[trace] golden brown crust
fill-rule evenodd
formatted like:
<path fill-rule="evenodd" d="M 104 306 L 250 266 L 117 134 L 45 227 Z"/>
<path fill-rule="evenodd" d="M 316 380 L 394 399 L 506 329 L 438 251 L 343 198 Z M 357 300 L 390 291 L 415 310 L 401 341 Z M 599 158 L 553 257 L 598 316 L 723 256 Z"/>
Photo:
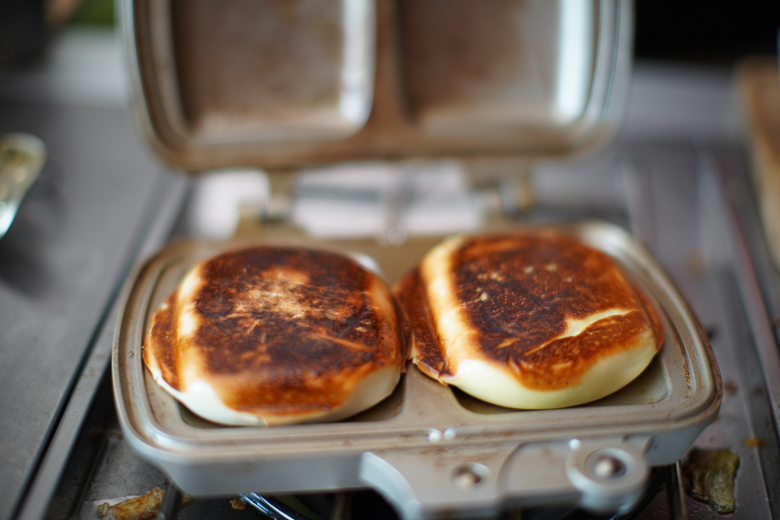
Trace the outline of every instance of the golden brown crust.
<path fill-rule="evenodd" d="M 436 378 L 445 371 L 445 357 L 440 346 L 441 342 L 436 331 L 435 324 L 429 308 L 427 296 L 421 278 L 419 268 L 415 268 L 400 280 L 395 290 L 398 300 L 405 310 L 412 336 L 412 360 L 419 368 L 432 377 Z"/>
<path fill-rule="evenodd" d="M 173 389 L 180 390 L 177 365 L 174 357 L 176 353 L 173 344 L 175 339 L 174 328 L 174 312 L 179 291 L 175 291 L 166 301 L 161 309 L 154 314 L 149 336 L 143 347 L 142 352 L 144 362 L 149 366 L 155 360 L 162 372 L 163 377 Z"/>
<path fill-rule="evenodd" d="M 425 274 L 444 268 L 454 290 L 456 308 L 464 329 L 477 344 L 474 348 L 480 358 L 511 369 L 524 387 L 537 390 L 554 390 L 568 388 L 578 383 L 588 369 L 603 359 L 633 347 L 642 335 L 652 331 L 657 351 L 661 346 L 663 334 L 660 320 L 649 301 L 630 284 L 614 261 L 607 255 L 566 236 L 545 232 L 506 234 L 463 238 L 448 255 L 449 265 L 426 265 Z M 415 319 L 412 323 L 415 336 L 414 360 L 424 372 L 445 382 L 457 372 L 457 360 L 446 353 L 442 333 L 430 310 L 431 303 L 426 289 L 431 283 L 418 269 L 408 274 L 396 288 L 397 297 Z M 619 309 L 620 314 L 602 317 L 576 335 L 568 335 L 567 328 L 572 320 L 585 320 L 605 311 Z"/>
<path fill-rule="evenodd" d="M 343 403 L 359 380 L 378 369 L 389 366 L 403 367 L 406 350 L 392 297 L 379 277 L 343 255 L 300 248 L 254 247 L 226 253 L 206 261 L 198 267 L 199 283 L 195 293 L 183 306 L 175 293 L 154 317 L 150 336 L 144 347 L 144 359 L 156 358 L 167 384 L 181 391 L 182 357 L 199 360 L 199 370 L 206 375 L 224 403 L 232 409 L 252 413 L 263 411 L 279 415 L 331 409 Z M 192 335 L 183 337 L 174 329 L 186 308 L 197 324 Z M 193 357 L 190 348 L 198 351 Z"/>
<path fill-rule="evenodd" d="M 586 371 L 597 362 L 617 353 L 624 351 L 626 346 L 632 344 L 636 336 L 640 334 L 647 325 L 640 311 L 633 311 L 625 315 L 613 316 L 599 320 L 576 336 L 570 336 L 552 340 L 541 348 L 528 350 L 521 354 L 513 353 L 507 355 L 508 362 L 521 378 L 526 387 L 541 390 L 553 390 L 570 387 L 578 383 Z"/>

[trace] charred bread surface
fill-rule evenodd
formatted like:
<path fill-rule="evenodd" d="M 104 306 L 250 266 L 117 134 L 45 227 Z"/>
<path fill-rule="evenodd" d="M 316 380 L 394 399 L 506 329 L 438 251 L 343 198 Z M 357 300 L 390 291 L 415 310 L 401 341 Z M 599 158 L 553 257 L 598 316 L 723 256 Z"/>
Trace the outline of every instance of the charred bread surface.
<path fill-rule="evenodd" d="M 619 266 L 610 256 L 563 234 L 541 230 L 508 234 L 450 238 L 432 249 L 415 269 L 405 276 L 396 288 L 397 297 L 407 311 L 414 334 L 412 359 L 422 372 L 446 385 L 454 385 L 477 398 L 506 407 L 526 409 L 560 408 L 589 402 L 613 393 L 640 375 L 663 345 L 662 323 L 647 297 L 630 283 Z"/>
<path fill-rule="evenodd" d="M 186 274 L 178 288 L 153 316 L 150 332 L 143 347 L 143 360 L 157 382 L 196 415 L 219 424 L 268 425 L 341 419 L 357 413 L 379 402 L 393 391 L 404 368 L 408 347 L 398 309 L 390 290 L 380 276 L 343 254 L 297 247 L 257 246 L 225 253 L 198 264 Z"/>

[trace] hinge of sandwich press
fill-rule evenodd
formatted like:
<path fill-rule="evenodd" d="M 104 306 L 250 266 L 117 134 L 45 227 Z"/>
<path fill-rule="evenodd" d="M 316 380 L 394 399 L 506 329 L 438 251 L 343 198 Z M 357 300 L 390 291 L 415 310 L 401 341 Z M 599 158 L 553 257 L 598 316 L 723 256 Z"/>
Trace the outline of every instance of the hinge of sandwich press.
<path fill-rule="evenodd" d="M 295 184 L 295 171 L 287 169 L 266 170 L 267 186 L 267 196 L 262 203 L 242 204 L 239 209 L 239 218 L 236 235 L 243 236 L 254 234 L 271 226 L 281 224 L 287 224 L 291 221 Z"/>
<path fill-rule="evenodd" d="M 489 222 L 514 217 L 531 209 L 534 204 L 530 163 L 524 161 L 508 159 L 497 159 L 495 160 L 482 160 L 469 162 L 467 166 L 473 189 L 475 200 L 482 210 L 485 217 Z"/>

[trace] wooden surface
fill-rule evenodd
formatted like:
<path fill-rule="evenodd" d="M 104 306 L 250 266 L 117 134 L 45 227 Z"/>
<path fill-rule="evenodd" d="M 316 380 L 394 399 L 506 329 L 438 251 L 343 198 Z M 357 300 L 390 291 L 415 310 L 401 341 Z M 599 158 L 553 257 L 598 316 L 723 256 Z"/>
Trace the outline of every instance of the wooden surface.
<path fill-rule="evenodd" d="M 780 268 L 780 73 L 776 58 L 755 58 L 742 63 L 737 72 L 738 80 L 745 114 L 746 132 L 753 165 L 752 171 L 762 221 L 771 255 L 776 267 Z"/>

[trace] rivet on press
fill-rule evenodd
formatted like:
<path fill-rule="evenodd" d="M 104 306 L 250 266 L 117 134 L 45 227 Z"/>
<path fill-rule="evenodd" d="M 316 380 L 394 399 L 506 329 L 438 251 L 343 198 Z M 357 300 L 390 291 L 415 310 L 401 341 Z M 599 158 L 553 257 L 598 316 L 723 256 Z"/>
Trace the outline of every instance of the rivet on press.
<path fill-rule="evenodd" d="M 471 463 L 457 467 L 453 472 L 453 481 L 456 487 L 464 490 L 473 488 L 480 484 L 488 476 L 489 472 L 488 468 L 481 464 Z"/>
<path fill-rule="evenodd" d="M 619 478 L 627 473 L 627 465 L 621 460 L 615 456 L 603 454 L 597 458 L 592 465 L 592 470 L 594 475 L 601 478 Z"/>
<path fill-rule="evenodd" d="M 436 429 L 432 429 L 428 432 L 427 437 L 427 441 L 433 443 L 440 442 L 443 438 L 442 432 L 440 430 Z"/>

